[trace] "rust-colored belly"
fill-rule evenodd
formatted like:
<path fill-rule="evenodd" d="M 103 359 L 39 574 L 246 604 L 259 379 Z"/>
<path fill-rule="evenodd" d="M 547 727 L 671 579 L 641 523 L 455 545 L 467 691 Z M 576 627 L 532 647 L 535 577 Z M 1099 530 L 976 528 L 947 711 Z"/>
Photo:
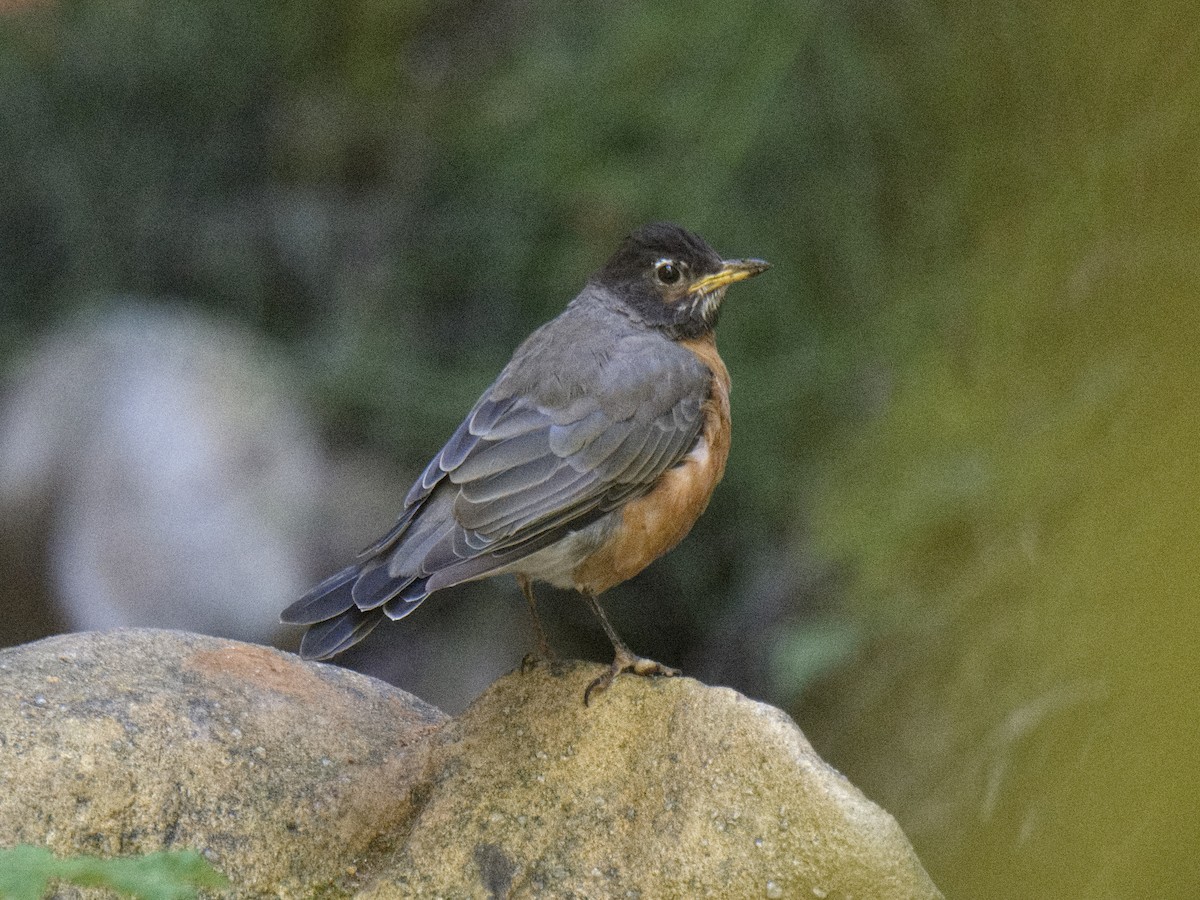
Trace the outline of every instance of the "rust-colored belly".
<path fill-rule="evenodd" d="M 650 492 L 622 507 L 620 522 L 606 542 L 578 566 L 574 573 L 577 589 L 594 596 L 635 575 L 682 540 L 705 509 L 717 484 L 723 476 L 730 448 L 729 374 L 710 337 L 680 343 L 694 353 L 713 372 L 710 394 L 702 409 L 703 427 L 696 445 L 681 463 L 665 472 Z"/>

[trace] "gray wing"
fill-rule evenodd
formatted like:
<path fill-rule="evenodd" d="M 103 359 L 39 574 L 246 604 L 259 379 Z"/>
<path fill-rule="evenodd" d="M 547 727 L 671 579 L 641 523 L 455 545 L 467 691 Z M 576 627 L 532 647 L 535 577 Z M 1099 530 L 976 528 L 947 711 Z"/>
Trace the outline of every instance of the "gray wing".
<path fill-rule="evenodd" d="M 628 340 L 586 379 L 589 392 L 523 391 L 501 380 L 481 401 L 427 468 L 406 499 L 406 510 L 421 508 L 371 552 L 387 556 L 370 572 L 364 571 L 353 589 L 355 604 L 361 609 L 403 600 L 385 611 L 397 617 L 430 592 L 487 574 L 546 546 L 650 489 L 660 475 L 692 449 L 701 428 L 701 406 L 708 395 L 710 375 L 691 353 L 661 341 L 675 352 L 665 353 L 658 341 Z"/>
<path fill-rule="evenodd" d="M 316 624 L 305 637 L 305 656 L 329 656 L 361 638 L 382 617 L 403 618 L 432 592 L 501 569 L 582 528 L 626 502 L 649 491 L 660 475 L 691 451 L 702 427 L 701 408 L 709 393 L 712 374 L 692 353 L 655 334 L 633 334 L 596 346 L 575 347 L 570 359 L 553 359 L 540 352 L 536 333 L 482 398 L 408 492 L 403 512 L 390 532 L 360 555 L 360 561 L 317 587 L 285 612 L 285 621 Z M 564 342 L 548 341 L 559 353 Z"/>

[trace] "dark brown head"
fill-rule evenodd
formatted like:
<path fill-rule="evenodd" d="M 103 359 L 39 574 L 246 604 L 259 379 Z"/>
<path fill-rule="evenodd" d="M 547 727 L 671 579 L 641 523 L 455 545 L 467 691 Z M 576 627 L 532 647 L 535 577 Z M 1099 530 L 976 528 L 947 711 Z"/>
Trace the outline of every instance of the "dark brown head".
<path fill-rule="evenodd" d="M 670 223 L 653 223 L 633 232 L 590 281 L 621 301 L 635 317 L 649 326 L 662 329 L 674 340 L 698 337 L 710 332 L 715 327 L 727 286 L 765 271 L 770 264 L 758 259 L 724 260 L 698 235 Z"/>

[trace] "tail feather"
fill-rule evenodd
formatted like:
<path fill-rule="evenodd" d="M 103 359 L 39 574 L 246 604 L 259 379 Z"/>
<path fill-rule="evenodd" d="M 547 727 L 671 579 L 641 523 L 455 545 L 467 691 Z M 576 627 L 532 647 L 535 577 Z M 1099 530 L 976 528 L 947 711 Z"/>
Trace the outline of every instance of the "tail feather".
<path fill-rule="evenodd" d="M 395 621 L 403 618 L 415 610 L 431 592 L 427 585 L 430 579 L 426 576 L 414 580 L 383 606 L 383 611 L 389 619 Z"/>
<path fill-rule="evenodd" d="M 398 581 L 386 579 L 386 566 L 355 564 L 324 580 L 283 611 L 281 621 L 288 624 L 309 626 L 301 641 L 300 656 L 306 659 L 327 659 L 340 653 L 366 637 L 374 627 L 387 618 L 400 619 L 416 608 L 429 592 L 425 587 L 428 577 Z M 369 579 L 373 572 L 383 576 L 369 585 L 364 600 L 365 608 L 355 603 L 354 592 L 365 578 Z"/>
<path fill-rule="evenodd" d="M 327 659 L 340 653 L 366 637 L 385 617 L 378 609 L 365 612 L 353 607 L 338 615 L 313 625 L 307 630 L 301 641 L 300 656 L 306 659 Z"/>
<path fill-rule="evenodd" d="M 283 623 L 308 626 L 299 650 L 303 658 L 328 659 L 361 640 L 384 619 L 399 620 L 414 611 L 431 593 L 460 583 L 508 571 L 515 562 L 561 539 L 567 532 L 585 526 L 608 511 L 601 506 L 583 513 L 575 509 L 569 521 L 550 520 L 529 538 L 513 546 L 488 552 L 471 544 L 470 536 L 462 533 L 453 512 L 453 493 L 434 493 L 419 505 L 422 516 L 408 510 L 390 536 L 361 555 L 358 561 L 315 586 L 280 615 Z"/>
<path fill-rule="evenodd" d="M 306 659 L 327 659 L 347 649 L 367 636 L 373 628 L 386 618 L 379 609 L 361 610 L 354 604 L 352 590 L 363 569 L 359 564 L 342 570 L 314 587 L 301 598 L 283 611 L 281 621 L 290 624 L 309 626 L 301 641 L 300 656 Z"/>
<path fill-rule="evenodd" d="M 358 574 L 350 590 L 353 605 L 364 611 L 377 608 L 387 603 L 409 587 L 413 582 L 418 580 L 417 575 L 409 576 L 393 577 L 388 574 L 387 560 L 378 560 L 360 566 Z"/>
<path fill-rule="evenodd" d="M 312 625 L 329 619 L 353 607 L 352 590 L 362 567 L 358 565 L 352 565 L 340 571 L 313 587 L 298 600 L 286 608 L 280 615 L 281 623 L 297 625 Z"/>

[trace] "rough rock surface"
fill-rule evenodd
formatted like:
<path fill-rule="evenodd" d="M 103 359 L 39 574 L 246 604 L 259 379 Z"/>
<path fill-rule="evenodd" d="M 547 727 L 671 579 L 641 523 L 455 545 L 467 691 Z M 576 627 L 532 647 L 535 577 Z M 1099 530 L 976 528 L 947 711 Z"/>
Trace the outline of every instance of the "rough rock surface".
<path fill-rule="evenodd" d="M 376 884 L 372 897 L 442 896 L 517 897 L 778 897 L 901 898 L 938 896 L 895 821 L 816 755 L 795 724 L 784 713 L 724 688 L 710 688 L 687 678 L 650 680 L 624 677 L 585 708 L 580 700 L 585 687 L 602 669 L 590 664 L 570 664 L 502 678 L 437 737 L 429 796 L 392 870 Z"/>
<path fill-rule="evenodd" d="M 46 843 L 57 852 L 137 853 L 168 847 L 200 848 L 231 878 L 241 896 L 498 897 L 722 897 L 911 898 L 939 896 L 895 822 L 816 756 L 794 723 L 778 710 L 690 679 L 622 679 L 585 709 L 582 689 L 601 669 L 591 664 L 544 665 L 502 678 L 455 721 L 402 692 L 361 676 L 251 645 L 168 632 L 129 631 L 61 637 L 0 653 L 0 844 Z"/>
<path fill-rule="evenodd" d="M 189 848 L 200 850 L 247 895 L 310 896 L 311 887 L 337 877 L 368 853 L 375 838 L 400 828 L 412 817 L 411 788 L 424 766 L 428 745 L 423 739 L 446 720 L 439 711 L 380 682 L 335 667 L 306 664 L 293 655 L 240 642 L 167 631 L 127 630 L 67 635 L 0 651 L 0 847 L 24 843 L 47 846 L 59 854 L 121 855 Z"/>

